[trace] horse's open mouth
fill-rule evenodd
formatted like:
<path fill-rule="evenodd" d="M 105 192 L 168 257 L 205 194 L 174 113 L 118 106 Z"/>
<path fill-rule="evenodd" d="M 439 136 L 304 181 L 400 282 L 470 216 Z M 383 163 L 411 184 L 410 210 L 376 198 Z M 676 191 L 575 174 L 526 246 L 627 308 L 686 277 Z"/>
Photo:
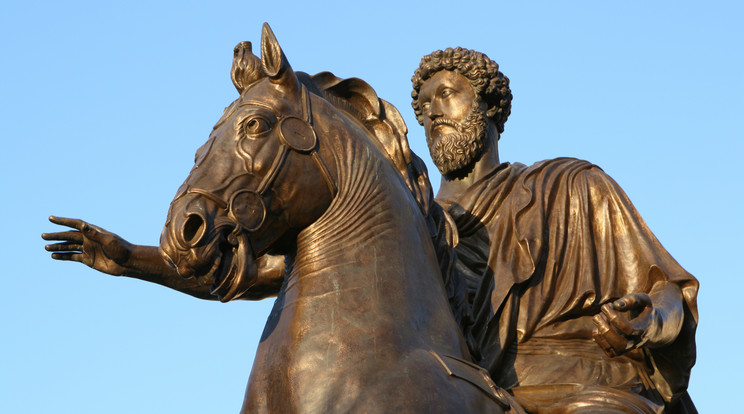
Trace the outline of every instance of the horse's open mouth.
<path fill-rule="evenodd" d="M 232 262 L 235 256 L 235 250 L 238 248 L 230 245 L 224 241 L 219 244 L 220 255 L 216 260 L 210 272 L 213 278 L 213 282 L 210 288 L 210 292 L 216 296 L 224 287 L 225 282 L 228 278 L 228 274 L 232 268 Z"/>
<path fill-rule="evenodd" d="M 218 244 L 221 254 L 216 260 L 210 272 L 213 276 L 213 283 L 210 289 L 210 293 L 216 296 L 223 302 L 227 302 L 236 298 L 243 294 L 255 282 L 256 276 L 256 270 L 253 258 L 253 253 L 248 240 L 244 234 L 237 236 L 237 245 L 233 245 L 223 240 Z"/>

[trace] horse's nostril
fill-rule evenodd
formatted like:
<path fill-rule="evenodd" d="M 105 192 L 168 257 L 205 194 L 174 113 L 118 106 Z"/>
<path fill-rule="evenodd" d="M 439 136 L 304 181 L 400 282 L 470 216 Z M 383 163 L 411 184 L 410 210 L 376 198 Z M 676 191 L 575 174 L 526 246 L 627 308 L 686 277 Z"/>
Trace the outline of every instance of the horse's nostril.
<path fill-rule="evenodd" d="M 193 213 L 188 215 L 183 227 L 183 236 L 184 242 L 192 246 L 199 242 L 204 232 L 204 219 L 198 214 Z"/>

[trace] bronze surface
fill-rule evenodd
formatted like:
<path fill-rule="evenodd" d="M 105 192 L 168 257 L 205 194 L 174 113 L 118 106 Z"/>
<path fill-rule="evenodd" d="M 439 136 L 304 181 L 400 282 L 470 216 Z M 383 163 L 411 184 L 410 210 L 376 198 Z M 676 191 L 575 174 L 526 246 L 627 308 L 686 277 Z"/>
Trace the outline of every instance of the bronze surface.
<path fill-rule="evenodd" d="M 500 163 L 497 144 L 510 110 L 509 82 L 491 59 L 466 49 L 439 51 L 425 57 L 414 78 L 414 107 L 426 133 L 431 152 L 444 176 L 435 201 L 423 163 L 407 148 L 406 128 L 397 110 L 360 79 L 340 79 L 326 72 L 311 76 L 292 69 L 267 24 L 262 35 L 260 58 L 253 55 L 249 41 L 235 46 L 231 76 L 240 97 L 228 107 L 205 144 L 197 151 L 195 165 L 171 204 L 160 247 L 132 245 L 114 234 L 80 220 L 53 217 L 49 220 L 74 230 L 44 234 L 55 259 L 81 262 L 102 272 L 154 282 L 200 298 L 225 301 L 278 296 L 262 336 L 244 400 L 242 412 L 523 412 L 695 412 L 685 390 L 695 355 L 697 281 L 676 263 L 651 233 L 621 189 L 596 166 L 576 159 L 549 160 L 530 166 Z"/>

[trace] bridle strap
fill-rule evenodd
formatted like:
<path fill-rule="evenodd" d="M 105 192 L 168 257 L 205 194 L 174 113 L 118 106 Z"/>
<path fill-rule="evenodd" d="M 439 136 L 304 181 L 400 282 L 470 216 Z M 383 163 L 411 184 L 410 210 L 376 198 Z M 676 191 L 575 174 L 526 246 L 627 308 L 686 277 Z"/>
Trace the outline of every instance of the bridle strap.
<path fill-rule="evenodd" d="M 327 167 L 318 154 L 320 143 L 313 125 L 313 120 L 309 94 L 305 85 L 301 85 L 302 115 L 305 127 L 308 131 L 303 131 L 312 135 L 313 139 L 313 144 L 307 148 L 291 144 L 291 141 L 284 134 L 284 130 L 281 129 L 281 124 L 293 118 L 298 119 L 292 116 L 283 118 L 280 122 L 281 147 L 272 164 L 268 173 L 261 182 L 255 191 L 261 196 L 270 189 L 283 164 L 290 149 L 301 154 L 309 153 L 320 171 L 327 185 L 332 198 L 337 194 L 337 185 L 333 180 Z"/>
<path fill-rule="evenodd" d="M 255 191 L 260 195 L 263 196 L 264 193 L 268 191 L 279 172 L 288 152 L 288 147 L 284 144 L 282 144 L 273 161 L 268 174 L 265 176 Z"/>
<path fill-rule="evenodd" d="M 178 195 L 176 199 L 191 193 L 195 193 L 204 196 L 218 204 L 218 206 L 227 210 L 228 217 L 235 222 L 234 237 L 243 230 L 250 232 L 256 232 L 263 226 L 267 213 L 263 197 L 271 188 L 283 165 L 290 151 L 293 150 L 298 153 L 310 155 L 317 166 L 326 183 L 332 198 L 336 196 L 338 189 L 329 170 L 319 155 L 319 148 L 320 144 L 313 123 L 312 111 L 309 94 L 305 85 L 301 84 L 302 118 L 291 116 L 281 118 L 278 123 L 280 140 L 280 147 L 271 165 L 268 173 L 261 181 L 255 190 L 240 190 L 231 195 L 229 199 L 225 201 L 215 194 L 199 188 L 188 188 L 182 194 Z M 253 207 L 260 207 L 260 212 L 250 211 L 254 214 L 259 214 L 260 218 L 252 228 L 243 228 L 238 218 L 241 214 L 241 209 L 233 205 L 238 195 L 243 193 L 253 193 L 254 200 L 258 201 Z M 285 123 L 289 125 L 286 132 L 282 127 Z M 296 134 L 290 137 L 284 135 Z M 313 140 L 308 142 L 308 138 Z"/>
<path fill-rule="evenodd" d="M 327 167 L 318 154 L 320 143 L 320 141 L 317 137 L 313 123 L 312 110 L 309 95 L 305 86 L 301 84 L 303 105 L 302 108 L 303 116 L 316 137 L 316 148 L 311 151 L 311 156 L 321 172 L 326 182 L 332 198 L 335 198 L 338 191 L 337 185 L 333 180 Z"/>
<path fill-rule="evenodd" d="M 317 151 L 313 151 L 311 155 L 316 164 L 321 172 L 325 180 L 329 190 L 332 198 L 336 198 L 335 197 L 338 191 L 337 185 L 333 180 L 330 173 L 320 157 Z"/>

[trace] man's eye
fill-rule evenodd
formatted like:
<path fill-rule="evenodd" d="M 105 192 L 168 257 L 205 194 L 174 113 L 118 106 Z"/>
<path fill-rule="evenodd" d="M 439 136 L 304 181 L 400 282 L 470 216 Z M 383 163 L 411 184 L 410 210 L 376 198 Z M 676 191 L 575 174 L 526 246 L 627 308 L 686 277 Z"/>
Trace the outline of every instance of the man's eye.
<path fill-rule="evenodd" d="M 445 98 L 453 94 L 453 91 L 450 89 L 444 89 L 441 94 L 441 96 Z"/>

